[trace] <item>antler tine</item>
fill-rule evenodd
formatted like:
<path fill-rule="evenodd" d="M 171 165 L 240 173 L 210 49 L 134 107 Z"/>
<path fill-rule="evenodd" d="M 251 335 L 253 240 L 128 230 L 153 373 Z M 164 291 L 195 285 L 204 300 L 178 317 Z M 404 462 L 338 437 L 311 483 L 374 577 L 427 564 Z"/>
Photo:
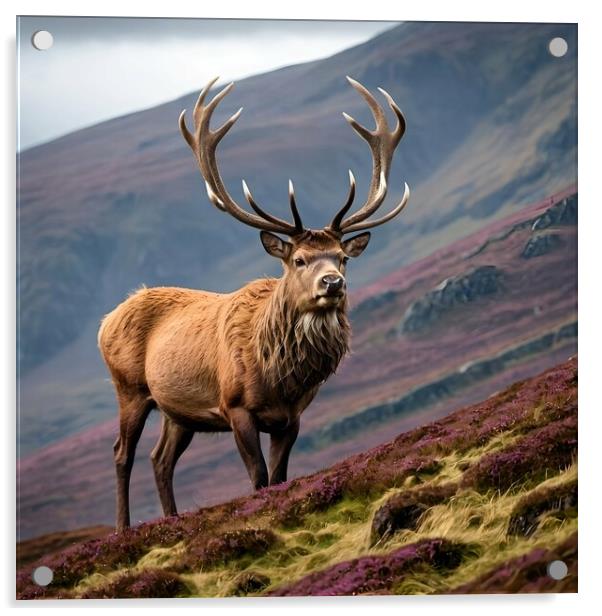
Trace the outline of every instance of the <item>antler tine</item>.
<path fill-rule="evenodd" d="M 347 80 L 352 86 L 365 100 L 369 106 L 375 119 L 377 129 L 381 127 L 386 130 L 388 129 L 388 125 L 385 114 L 382 108 L 371 93 L 359 82 L 347 75 Z"/>
<path fill-rule="evenodd" d="M 248 186 L 245 180 L 243 178 L 242 182 L 243 192 L 246 199 L 249 204 L 253 209 L 259 215 L 266 220 L 275 224 L 279 224 L 282 220 L 270 214 L 261 208 L 257 203 L 252 195 Z"/>
<path fill-rule="evenodd" d="M 396 140 L 396 146 L 403 136 L 405 132 L 406 127 L 406 123 L 405 116 L 392 97 L 384 88 L 378 87 L 378 89 L 383 95 L 386 99 L 390 107 L 394 113 L 397 119 L 397 123 L 396 127 L 394 131 L 394 137 Z"/>
<path fill-rule="evenodd" d="M 214 111 L 218 105 L 231 91 L 234 87 L 234 82 L 231 82 L 223 88 L 213 98 L 206 106 L 200 108 L 200 120 L 199 124 L 205 123 L 208 127 Z"/>
<path fill-rule="evenodd" d="M 212 204 L 222 211 L 226 212 L 227 211 L 223 203 L 219 198 L 213 191 L 209 183 L 205 181 L 206 192 L 207 190 L 208 197 Z"/>
<path fill-rule="evenodd" d="M 355 196 L 356 184 L 354 176 L 351 170 L 349 170 L 349 183 L 350 183 L 348 195 L 345 203 L 329 224 L 327 228 L 333 231 L 338 232 L 340 224 L 344 217 L 351 207 L 353 203 Z"/>
<path fill-rule="evenodd" d="M 293 236 L 303 230 L 296 207 L 293 212 L 295 224 L 290 223 L 265 212 L 254 200 L 244 180 L 243 189 L 246 199 L 257 214 L 251 213 L 240 207 L 229 194 L 220 175 L 216 158 L 216 147 L 240 116 L 242 108 L 234 114 L 217 130 L 212 131 L 209 125 L 213 112 L 221 101 L 234 87 L 233 83 L 227 84 L 208 104 L 204 104 L 208 93 L 218 79 L 214 78 L 202 90 L 194 107 L 193 116 L 195 127 L 193 135 L 186 126 L 185 110 L 180 114 L 179 123 L 181 132 L 196 158 L 205 181 L 208 197 L 212 204 L 221 210 L 227 212 L 239 221 L 255 228 Z"/>
<path fill-rule="evenodd" d="M 243 107 L 240 107 L 238 111 L 233 114 L 220 128 L 216 129 L 213 133 L 215 136 L 216 144 L 220 142 L 221 140 L 239 118 L 243 110 Z"/>
<path fill-rule="evenodd" d="M 194 138 L 188 129 L 186 123 L 185 117 L 186 113 L 186 108 L 180 114 L 178 121 L 180 130 L 181 133 L 188 144 L 194 153 Z"/>
<path fill-rule="evenodd" d="M 246 199 L 250 206 L 262 217 L 271 222 L 278 224 L 280 219 L 263 210 L 255 201 L 245 180 L 242 180 L 243 192 Z M 294 191 L 291 180 L 289 180 L 289 195 L 290 205 L 295 223 L 295 226 L 298 230 L 300 234 L 304 229 L 301 219 L 296 206 Z"/>
<path fill-rule="evenodd" d="M 373 136 L 372 132 L 360 124 L 351 116 L 345 112 L 342 112 L 342 114 L 345 119 L 359 135 L 367 141 L 370 142 Z"/>
<path fill-rule="evenodd" d="M 200 124 L 200 119 L 203 108 L 203 104 L 207 94 L 212 86 L 220 77 L 215 77 L 202 89 L 196 102 L 193 111 L 193 122 L 195 126 L 195 133 L 197 128 Z M 196 156 L 194 135 L 187 129 L 185 117 L 186 113 L 186 109 L 185 108 L 180 114 L 178 122 L 181 133 Z"/>
<path fill-rule="evenodd" d="M 344 233 L 349 233 L 367 229 L 382 225 L 398 215 L 406 206 L 409 200 L 410 194 L 410 190 L 408 184 L 404 182 L 404 194 L 398 205 L 391 211 L 383 217 L 369 221 L 360 222 L 349 226 L 344 229 Z"/>
<path fill-rule="evenodd" d="M 342 114 L 352 127 L 369 145 L 373 159 L 372 174 L 368 195 L 366 201 L 357 212 L 345 220 L 339 211 L 328 228 L 333 231 L 341 234 L 382 224 L 400 212 L 403 208 L 398 206 L 389 214 L 381 219 L 371 222 L 361 223 L 368 218 L 380 207 L 386 196 L 388 175 L 394 152 L 405 131 L 406 126 L 405 117 L 389 93 L 380 87 L 379 90 L 384 96 L 396 117 L 397 121 L 396 128 L 390 131 L 384 110 L 371 93 L 361 84 L 350 77 L 346 77 L 350 84 L 364 99 L 370 108 L 376 124 L 375 130 L 369 130 L 347 114 Z M 346 206 L 345 213 L 350 208 Z"/>
<path fill-rule="evenodd" d="M 294 190 L 293 182 L 289 179 L 288 189 L 289 195 L 289 202 L 295 225 L 295 227 L 298 231 L 300 233 L 304 231 L 304 228 L 297 208 Z"/>
<path fill-rule="evenodd" d="M 204 101 L 208 93 L 215 83 L 219 80 L 219 76 L 216 76 L 206 84 L 204 88 L 202 89 L 196 102 L 193 111 L 193 120 L 196 128 L 200 123 L 200 119 L 202 114 Z"/>
<path fill-rule="evenodd" d="M 238 119 L 243 110 L 242 106 L 238 111 L 231 116 L 221 127 L 214 131 L 209 131 L 214 137 L 216 146 L 218 144 Z M 195 149 L 195 137 L 191 134 L 186 125 L 185 118 L 186 110 L 183 110 L 179 117 L 179 122 L 180 130 L 185 139 L 196 155 L 199 153 Z M 200 120 L 198 124 L 195 128 L 195 131 L 198 131 L 200 127 Z M 210 119 L 212 111 L 208 114 L 207 125 Z M 195 107 L 195 114 L 196 112 L 196 105 Z"/>

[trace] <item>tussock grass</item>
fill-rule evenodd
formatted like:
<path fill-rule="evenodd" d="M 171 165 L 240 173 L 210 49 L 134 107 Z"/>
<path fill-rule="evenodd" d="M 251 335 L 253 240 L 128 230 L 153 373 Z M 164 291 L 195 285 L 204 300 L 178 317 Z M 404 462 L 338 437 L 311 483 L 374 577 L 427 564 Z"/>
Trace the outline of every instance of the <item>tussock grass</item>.
<path fill-rule="evenodd" d="M 370 547 L 371 522 L 374 514 L 388 499 L 402 491 L 398 488 L 388 490 L 372 501 L 347 498 L 325 511 L 312 513 L 306 517 L 302 527 L 278 531 L 279 544 L 260 557 L 247 556 L 210 570 L 201 570 L 180 575 L 192 596 L 217 597 L 238 594 L 263 594 L 317 571 L 366 555 L 383 555 L 401 547 L 427 539 L 443 539 L 466 546 L 466 559 L 462 566 L 450 572 L 439 572 L 422 565 L 391 590 L 396 594 L 426 594 L 442 592 L 468 582 L 484 572 L 514 557 L 525 554 L 538 547 L 549 548 L 561 543 L 577 530 L 577 520 L 545 517 L 530 538 L 508 536 L 507 529 L 511 514 L 519 500 L 532 491 L 562 485 L 576 480 L 577 464 L 539 484 L 537 488 L 485 494 L 469 489 L 461 490 L 445 503 L 431 507 L 422 517 L 416 531 L 404 530 Z M 138 561 L 136 565 L 105 574 L 95 573 L 81 581 L 73 590 L 74 596 L 82 596 L 115 583 L 122 575 L 160 568 L 169 570 L 181 561 L 186 551 L 185 543 L 181 542 L 172 547 L 153 549 Z M 464 457 L 450 455 L 443 463 L 442 472 L 420 486 L 440 484 L 451 477 L 461 477 L 456 464 Z M 241 575 L 266 579 L 265 585 L 253 592 L 237 591 Z M 508 444 L 513 438 L 506 434 L 482 449 L 492 451 Z M 477 459 L 482 451 L 474 450 L 469 457 Z"/>
<path fill-rule="evenodd" d="M 261 594 L 291 581 L 341 561 L 353 559 L 368 550 L 371 519 L 374 509 L 373 503 L 365 501 L 346 499 L 324 512 L 316 512 L 306 516 L 302 527 L 278 532 L 280 543 L 264 555 L 248 562 L 244 559 L 218 571 L 205 573 L 201 572 L 182 577 L 189 583 L 195 587 L 199 596 L 227 596 L 237 577 L 243 572 L 258 574 L 269 578 L 270 582 Z"/>
<path fill-rule="evenodd" d="M 523 496 L 533 490 L 522 490 L 517 492 L 484 495 L 473 491 L 462 492 L 445 504 L 433 507 L 427 513 L 413 539 L 427 537 L 439 537 L 473 546 L 475 558 L 469 561 L 445 578 L 430 571 L 414 577 L 398 586 L 394 591 L 400 594 L 416 593 L 419 585 L 428 593 L 445 591 L 472 580 L 480 574 L 510 559 L 527 553 L 537 548 L 553 548 L 568 539 L 577 529 L 577 519 L 562 520 L 551 517 L 544 518 L 538 528 L 530 538 L 512 536 L 507 533 L 508 523 L 513 509 Z M 569 483 L 577 477 L 577 465 L 575 464 L 564 471 L 542 483 L 538 487 L 549 487 Z"/>
<path fill-rule="evenodd" d="M 517 502 L 531 490 L 523 490 L 484 494 L 471 490 L 463 490 L 444 504 L 432 507 L 425 513 L 416 531 L 400 531 L 390 539 L 370 547 L 371 522 L 375 511 L 400 489 L 395 489 L 370 502 L 346 499 L 325 512 L 311 514 L 305 520 L 302 528 L 279 533 L 282 544 L 258 559 L 214 572 L 193 574 L 184 578 L 198 596 L 227 596 L 238 575 L 242 572 L 263 575 L 271 581 L 256 594 L 263 594 L 289 582 L 338 563 L 367 555 L 386 554 L 400 547 L 426 539 L 440 538 L 466 545 L 466 562 L 454 571 L 440 573 L 429 567 L 418 568 L 411 576 L 393 588 L 394 594 L 426 594 L 442 592 L 468 582 L 480 574 L 511 558 L 525 554 L 538 547 L 549 548 L 561 543 L 577 530 L 577 521 L 545 518 L 538 529 L 530 538 L 507 536 L 508 521 Z M 539 485 L 538 488 L 556 486 L 573 481 L 577 475 L 576 464 Z M 508 439 L 500 438 L 498 447 L 508 444 Z M 442 479 L 438 476 L 430 481 L 438 484 Z"/>
<path fill-rule="evenodd" d="M 192 596 L 216 597 L 243 594 L 255 595 L 267 593 L 294 580 L 343 562 L 367 555 L 383 555 L 401 547 L 427 539 L 443 539 L 466 546 L 466 558 L 462 566 L 450 572 L 438 572 L 427 566 L 419 566 L 412 574 L 391 589 L 396 594 L 422 594 L 439 593 L 463 584 L 511 558 L 525 554 L 538 547 L 549 548 L 561 543 L 577 530 L 577 520 L 545 517 L 530 538 L 512 536 L 507 533 L 509 519 L 517 503 L 528 493 L 569 483 L 577 478 L 577 465 L 573 464 L 567 469 L 539 484 L 536 488 L 484 494 L 470 489 L 461 490 L 446 502 L 429 508 L 422 517 L 416 531 L 402 530 L 370 547 L 371 524 L 374 514 L 389 498 L 402 492 L 404 488 L 389 489 L 373 500 L 347 498 L 325 511 L 312 513 L 305 517 L 302 527 L 277 531 L 279 543 L 262 556 L 245 556 L 211 570 L 198 570 L 180 576 Z M 82 596 L 115 583 L 125 573 L 133 574 L 160 568 L 170 570 L 180 562 L 186 553 L 186 544 L 181 542 L 171 547 L 153 549 L 138 561 L 136 565 L 105 574 L 95 573 L 81 581 L 73 590 L 73 596 Z M 451 478 L 462 477 L 458 464 L 466 460 L 466 456 L 453 455 L 441 460 L 441 472 L 420 484 L 421 488 L 431 485 L 439 485 Z M 506 433 L 482 448 L 471 450 L 469 459 L 479 459 L 485 451 L 490 452 L 508 445 L 518 437 Z M 248 593 L 238 590 L 241 574 L 266 580 L 264 586 Z"/>
<path fill-rule="evenodd" d="M 382 592 L 402 594 L 444 593 L 465 587 L 468 592 L 479 592 L 483 584 L 497 592 L 576 589 L 576 361 L 570 361 L 550 371 L 432 424 L 421 427 L 375 449 L 346 460 L 322 472 L 218 506 L 147 524 L 109 538 L 80 544 L 47 561 L 61 575 L 57 587 L 46 590 L 31 585 L 27 569 L 18 572 L 22 598 L 124 596 L 156 596 L 163 591 L 178 596 L 219 597 L 233 595 Z M 545 563 L 556 548 L 570 560 L 570 578 L 557 588 L 545 574 Z M 517 533 L 509 523 L 525 509 L 530 532 Z M 565 511 L 557 506 L 558 495 L 570 494 Z M 512 578 L 515 568 L 525 566 L 520 576 Z"/>

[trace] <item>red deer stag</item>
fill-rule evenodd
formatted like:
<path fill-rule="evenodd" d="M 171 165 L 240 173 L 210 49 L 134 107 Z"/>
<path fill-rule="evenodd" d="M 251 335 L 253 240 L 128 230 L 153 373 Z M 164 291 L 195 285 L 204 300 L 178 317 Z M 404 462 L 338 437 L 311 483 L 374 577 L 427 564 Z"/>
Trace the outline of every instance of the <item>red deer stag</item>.
<path fill-rule="evenodd" d="M 267 253 L 281 260 L 285 271 L 281 278 L 259 279 L 234 292 L 225 294 L 179 288 L 145 288 L 137 291 L 104 318 L 99 331 L 99 348 L 111 374 L 119 405 L 119 435 L 114 445 L 117 482 L 117 530 L 130 526 L 129 483 L 137 444 L 150 410 L 157 407 L 162 413 L 162 431 L 151 456 L 159 495 L 165 516 L 178 514 L 172 488 L 175 463 L 191 442 L 194 432 L 231 431 L 255 489 L 286 481 L 289 454 L 298 434 L 300 417 L 326 379 L 333 374 L 349 347 L 350 328 L 347 316 L 345 265 L 349 257 L 358 257 L 367 246 L 371 234 L 365 231 L 344 241 L 343 235 L 381 225 L 398 215 L 409 200 L 408 184 L 398 205 L 383 217 L 367 220 L 383 203 L 393 153 L 405 131 L 405 117 L 390 95 L 380 88 L 397 119 L 395 129 L 390 131 L 384 110 L 365 87 L 348 77 L 350 83 L 368 103 L 377 126 L 371 131 L 343 113 L 355 131 L 368 143 L 374 159 L 368 197 L 359 210 L 345 219 L 355 195 L 355 179 L 349 171 L 350 186 L 346 203 L 323 230 L 305 229 L 297 209 L 293 187 L 289 181 L 289 195 L 292 223 L 266 212 L 257 204 L 243 180 L 244 195 L 254 213 L 240 207 L 231 196 L 220 177 L 215 148 L 240 116 L 241 109 L 215 131 L 210 129 L 211 116 L 220 101 L 233 89 L 231 83 L 205 105 L 206 97 L 216 78 L 202 90 L 193 112 L 194 132 L 188 131 L 183 110 L 178 124 L 198 163 L 212 205 L 245 224 L 261 230 L 260 239 Z M 269 471 L 261 450 L 259 432 L 270 433 Z M 273 233 L 289 237 L 288 242 Z"/>

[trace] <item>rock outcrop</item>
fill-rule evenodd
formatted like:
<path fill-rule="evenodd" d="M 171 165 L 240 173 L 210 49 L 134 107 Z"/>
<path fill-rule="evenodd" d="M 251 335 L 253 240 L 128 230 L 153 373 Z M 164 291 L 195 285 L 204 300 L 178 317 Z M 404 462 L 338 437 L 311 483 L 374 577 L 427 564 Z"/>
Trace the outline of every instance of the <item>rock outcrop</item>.
<path fill-rule="evenodd" d="M 532 231 L 538 231 L 553 226 L 576 225 L 578 220 L 578 208 L 577 193 L 576 193 L 562 200 L 548 208 L 545 213 L 535 219 L 532 225 Z"/>
<path fill-rule="evenodd" d="M 503 275 L 500 269 L 491 265 L 483 265 L 463 274 L 447 278 L 434 289 L 412 303 L 407 309 L 397 330 L 399 334 L 418 332 L 426 329 L 459 305 L 471 302 L 481 297 L 494 294 L 499 290 L 501 279 Z"/>
<path fill-rule="evenodd" d="M 544 234 L 539 234 L 531 236 L 525 245 L 521 254 L 521 257 L 527 259 L 540 256 L 548 253 L 562 245 L 562 238 L 557 234 L 548 233 Z"/>

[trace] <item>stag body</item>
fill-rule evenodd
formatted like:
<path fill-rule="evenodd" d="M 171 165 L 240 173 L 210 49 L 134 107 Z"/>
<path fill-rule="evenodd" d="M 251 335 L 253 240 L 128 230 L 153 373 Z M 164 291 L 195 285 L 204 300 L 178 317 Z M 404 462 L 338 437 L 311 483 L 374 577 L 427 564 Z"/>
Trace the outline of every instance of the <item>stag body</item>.
<path fill-rule="evenodd" d="M 393 152 L 405 129 L 404 117 L 388 94 L 383 92 L 398 119 L 397 127 L 390 133 L 382 110 L 370 93 L 359 84 L 350 80 L 370 105 L 377 123 L 376 131 L 369 131 L 347 116 L 348 121 L 369 144 L 373 154 L 373 177 L 367 201 L 356 213 L 344 220 L 355 195 L 355 183 L 351 171 L 348 201 L 324 230 L 305 230 L 298 215 L 292 184 L 288 185 L 293 224 L 266 213 L 256 203 L 243 181 L 245 197 L 257 215 L 238 207 L 224 187 L 215 160 L 216 146 L 238 117 L 240 111 L 215 132 L 209 129 L 210 114 L 232 86 L 228 86 L 205 107 L 204 99 L 213 81 L 204 89 L 194 110 L 195 134 L 189 132 L 181 115 L 179 128 L 196 156 L 212 204 L 248 225 L 261 229 L 261 240 L 266 251 L 283 262 L 284 274 L 280 279 L 259 279 L 232 293 L 222 294 L 179 288 L 140 289 L 104 318 L 99 333 L 99 346 L 115 386 L 120 409 L 118 438 L 114 446 L 117 479 L 117 529 L 129 526 L 129 482 L 137 443 L 150 410 L 157 407 L 163 414 L 161 437 L 151 455 L 159 494 L 165 515 L 177 514 L 173 490 L 173 472 L 177 461 L 190 443 L 195 432 L 231 431 L 255 489 L 286 480 L 289 454 L 299 431 L 300 415 L 310 403 L 323 383 L 335 370 L 348 349 L 350 330 L 346 314 L 345 265 L 349 257 L 360 256 L 371 236 L 365 232 L 343 241 L 343 234 L 382 224 L 401 211 L 409 198 L 407 184 L 402 201 L 389 214 L 377 220 L 365 221 L 380 206 L 386 193 L 386 180 Z M 259 432 L 271 434 L 269 472 L 260 446 Z M 272 232 L 288 235 L 291 241 L 283 240 Z"/>

